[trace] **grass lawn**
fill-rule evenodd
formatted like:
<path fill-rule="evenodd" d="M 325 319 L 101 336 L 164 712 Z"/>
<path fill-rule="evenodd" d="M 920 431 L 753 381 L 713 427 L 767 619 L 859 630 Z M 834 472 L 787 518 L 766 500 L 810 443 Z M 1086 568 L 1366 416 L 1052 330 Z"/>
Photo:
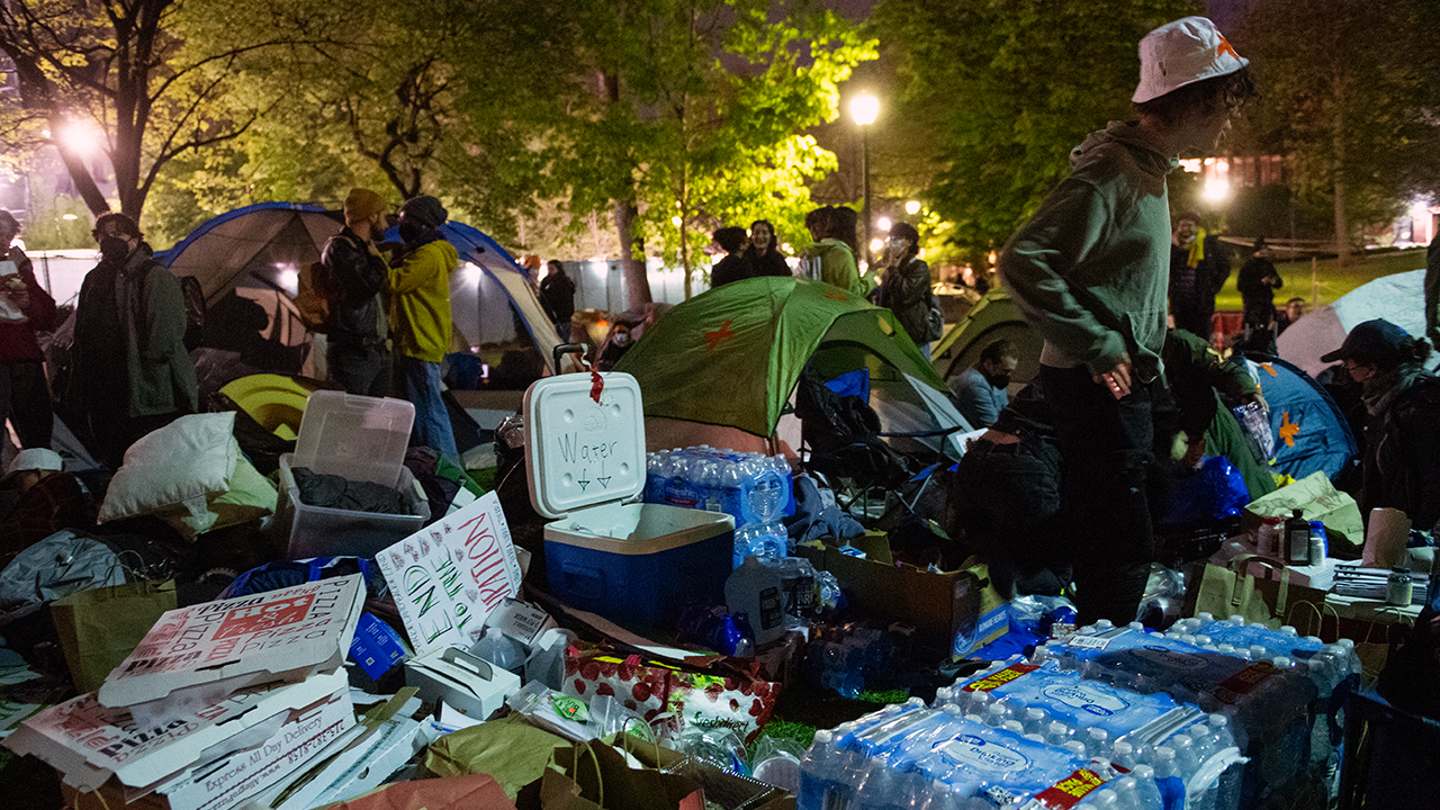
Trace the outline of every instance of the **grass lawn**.
<path fill-rule="evenodd" d="M 1312 266 L 1310 261 L 1276 263 L 1285 286 L 1275 291 L 1275 302 L 1278 307 L 1291 297 L 1304 297 L 1311 311 L 1318 305 L 1329 304 L 1350 291 L 1372 280 L 1392 274 L 1425 268 L 1426 250 L 1422 247 L 1402 251 L 1355 255 L 1348 267 L 1340 268 L 1333 257 L 1316 262 L 1314 276 L 1316 289 L 1312 289 Z M 1216 310 L 1242 310 L 1241 296 L 1235 287 L 1239 269 L 1249 257 L 1248 250 L 1232 247 L 1232 271 L 1224 287 L 1216 297 Z"/>

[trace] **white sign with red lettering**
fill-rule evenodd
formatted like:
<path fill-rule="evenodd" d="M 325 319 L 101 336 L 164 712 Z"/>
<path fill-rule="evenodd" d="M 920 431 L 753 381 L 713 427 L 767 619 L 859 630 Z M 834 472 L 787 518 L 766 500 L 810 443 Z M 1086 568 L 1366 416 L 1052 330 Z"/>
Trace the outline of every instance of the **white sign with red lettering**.
<path fill-rule="evenodd" d="M 321 672 L 332 672 L 344 664 L 366 592 L 363 576 L 356 574 L 311 582 L 279 590 L 205 603 L 165 613 L 136 648 L 108 677 L 97 693 L 99 704 L 109 707 L 128 707 L 143 722 L 164 722 L 215 702 L 242 688 L 276 681 L 295 682 Z"/>
<path fill-rule="evenodd" d="M 377 554 L 376 560 L 384 574 L 417 656 L 450 646 L 468 647 L 480 638 L 486 619 L 504 600 L 518 595 L 522 573 L 498 496 L 492 492 Z"/>

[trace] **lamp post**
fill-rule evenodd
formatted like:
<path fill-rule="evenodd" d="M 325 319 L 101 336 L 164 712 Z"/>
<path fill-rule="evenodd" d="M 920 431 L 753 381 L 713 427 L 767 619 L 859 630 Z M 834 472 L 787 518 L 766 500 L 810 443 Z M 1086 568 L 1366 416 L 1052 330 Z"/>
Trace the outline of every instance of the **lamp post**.
<path fill-rule="evenodd" d="M 862 158 L 861 162 L 862 180 L 862 213 L 864 224 L 864 232 L 863 251 L 866 255 L 867 268 L 871 237 L 870 180 L 868 169 L 868 128 L 875 120 L 878 114 L 879 100 L 866 92 L 852 98 L 850 106 L 851 115 L 860 130 L 862 138 Z"/>

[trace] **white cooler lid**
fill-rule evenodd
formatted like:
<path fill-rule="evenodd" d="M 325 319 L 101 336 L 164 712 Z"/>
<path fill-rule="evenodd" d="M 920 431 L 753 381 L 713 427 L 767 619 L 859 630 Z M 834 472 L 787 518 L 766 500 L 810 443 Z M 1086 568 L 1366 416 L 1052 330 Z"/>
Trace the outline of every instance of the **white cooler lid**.
<path fill-rule="evenodd" d="M 645 431 L 641 391 L 633 375 L 613 372 L 600 375 L 604 383 L 598 403 L 592 396 L 593 378 L 588 374 L 573 373 L 544 378 L 532 384 L 525 394 L 523 409 L 529 488 L 532 505 L 540 514 L 553 519 L 585 507 L 628 500 L 642 492 L 646 478 Z"/>
<path fill-rule="evenodd" d="M 309 395 L 298 435 L 291 467 L 307 467 L 319 473 L 340 475 L 354 481 L 367 481 L 394 488 L 398 483 L 414 418 L 414 405 L 406 400 L 352 395 L 342 391 L 320 390 Z"/>

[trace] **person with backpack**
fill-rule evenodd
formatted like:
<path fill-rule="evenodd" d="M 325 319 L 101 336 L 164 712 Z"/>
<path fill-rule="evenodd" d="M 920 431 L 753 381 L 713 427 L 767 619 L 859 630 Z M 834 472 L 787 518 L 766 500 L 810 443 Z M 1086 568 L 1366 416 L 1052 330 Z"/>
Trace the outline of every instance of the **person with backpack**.
<path fill-rule="evenodd" d="M 378 193 L 368 189 L 353 188 L 342 205 L 346 224 L 341 232 L 327 241 L 322 251 L 320 266 L 328 312 L 324 325 L 328 341 L 326 353 L 327 377 L 351 394 L 381 397 L 389 393 L 391 366 L 385 312 L 381 296 L 387 280 L 388 265 L 373 244 L 383 231 L 384 202 Z"/>
<path fill-rule="evenodd" d="M 929 265 L 919 258 L 919 235 L 917 230 L 909 223 L 897 222 L 892 227 L 886 249 L 886 265 L 879 290 L 879 306 L 890 309 L 902 327 L 928 360 L 930 355 L 930 343 L 941 336 L 931 334 L 931 312 L 934 302 Z"/>
<path fill-rule="evenodd" d="M 194 364 L 184 345 L 187 318 L 181 284 L 171 272 L 153 258 L 135 221 L 122 213 L 106 213 L 97 219 L 92 234 L 99 244 L 102 261 L 84 277 L 78 299 L 74 323 L 73 366 L 67 405 L 86 419 L 100 459 L 114 470 L 120 466 L 125 450 L 136 440 L 182 415 L 198 411 L 198 385 Z"/>

